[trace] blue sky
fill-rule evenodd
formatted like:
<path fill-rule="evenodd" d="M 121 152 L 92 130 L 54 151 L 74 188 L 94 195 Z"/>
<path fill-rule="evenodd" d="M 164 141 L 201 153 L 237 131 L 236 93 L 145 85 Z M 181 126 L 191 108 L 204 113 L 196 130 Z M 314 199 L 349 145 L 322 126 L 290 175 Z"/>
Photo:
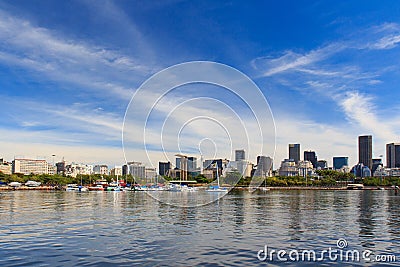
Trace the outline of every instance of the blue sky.
<path fill-rule="evenodd" d="M 121 144 L 122 125 L 126 109 L 132 96 L 144 82 L 157 72 L 173 65 L 189 61 L 214 61 L 234 67 L 248 76 L 257 84 L 268 102 L 275 120 L 276 131 L 276 152 L 269 148 L 265 153 L 274 156 L 275 168 L 287 154 L 287 143 L 300 143 L 302 150 L 316 150 L 319 159 L 326 159 L 331 166 L 333 156 L 349 156 L 351 165 L 357 162 L 357 135 L 373 134 L 374 156 L 385 155 L 385 143 L 399 142 L 400 22 L 400 3 L 396 1 L 261 1 L 250 4 L 243 2 L 191 1 L 0 1 L 0 92 L 2 120 L 0 125 L 1 143 L 0 157 L 10 160 L 15 156 L 51 158 L 54 153 L 57 161 L 64 156 L 67 161 L 94 163 L 121 164 L 124 160 Z M 203 95 L 213 96 L 226 104 L 225 106 L 206 100 L 171 114 L 170 130 L 177 128 L 188 112 L 221 118 L 231 109 L 246 113 L 237 98 L 211 86 L 191 87 L 175 91 L 162 100 L 156 113 L 152 113 L 150 125 L 164 122 L 160 114 L 168 113 L 182 101 Z M 219 126 L 207 125 L 220 145 L 216 156 L 230 158 L 230 144 Z M 149 152 L 153 162 L 166 159 L 156 141 L 161 133 L 153 132 L 147 136 Z M 132 143 L 128 160 L 149 162 L 147 154 L 141 150 L 142 142 L 140 138 Z M 191 131 L 183 132 L 187 146 L 197 147 L 207 134 L 197 134 L 192 126 Z M 167 145 L 176 143 L 176 133 L 165 131 Z M 225 122 L 228 129 L 237 125 L 233 115 Z M 255 150 L 248 155 L 253 162 L 257 155 Z M 275 140 L 272 136 L 268 147 L 273 147 Z M 146 101 L 152 101 L 149 89 Z M 240 139 L 241 134 L 233 134 L 233 138 Z M 251 125 L 246 129 L 255 132 Z"/>

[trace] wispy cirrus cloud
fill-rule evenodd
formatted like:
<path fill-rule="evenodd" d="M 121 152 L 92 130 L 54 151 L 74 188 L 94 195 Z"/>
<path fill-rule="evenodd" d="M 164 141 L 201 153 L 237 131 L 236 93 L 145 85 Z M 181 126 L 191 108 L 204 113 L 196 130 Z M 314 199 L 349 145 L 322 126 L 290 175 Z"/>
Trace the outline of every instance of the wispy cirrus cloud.
<path fill-rule="evenodd" d="M 384 127 L 380 133 L 372 125 L 377 125 L 381 120 L 372 103 L 376 97 L 370 92 L 364 92 L 366 87 L 382 85 L 381 75 L 386 72 L 392 72 L 400 69 L 397 65 L 376 66 L 370 62 L 377 63 L 374 57 L 378 56 L 375 51 L 380 50 L 384 53 L 391 53 L 387 50 L 396 49 L 400 41 L 400 25 L 393 23 L 385 23 L 383 24 L 353 33 L 343 41 L 336 41 L 308 52 L 300 53 L 289 50 L 284 52 L 281 56 L 273 58 L 264 57 L 255 59 L 251 63 L 261 74 L 265 78 L 270 82 L 285 84 L 285 86 L 315 97 L 315 94 L 326 97 L 334 101 L 343 111 L 348 120 L 358 124 L 361 129 L 373 132 L 383 138 L 395 138 L 395 131 L 390 127 Z M 365 61 L 358 59 L 365 56 Z"/>
<path fill-rule="evenodd" d="M 99 91 L 118 98 L 126 98 L 132 95 L 132 87 L 137 86 L 139 81 L 154 71 L 157 67 L 148 65 L 140 56 L 140 50 L 137 57 L 127 56 L 115 50 L 88 43 L 83 40 L 76 40 L 70 39 L 57 32 L 34 25 L 29 21 L 11 15 L 4 11 L 0 11 L 0 64 L 19 67 L 44 76 L 48 79 L 78 85 L 86 90 Z"/>
<path fill-rule="evenodd" d="M 386 140 L 396 140 L 397 135 L 393 128 L 382 119 L 377 116 L 376 107 L 373 102 L 375 100 L 372 96 L 360 93 L 360 92 L 355 91 L 353 92 L 348 92 L 345 97 L 341 99 L 340 106 L 342 106 L 345 113 L 350 122 L 355 123 L 363 130 L 372 133 L 379 138 Z"/>
<path fill-rule="evenodd" d="M 66 106 L 22 99 L 12 99 L 8 97 L 2 96 L 3 104 L 1 109 L 4 117 L 12 121 L 7 125 L 3 124 L 3 129 L 14 130 L 20 130 L 23 132 L 36 132 L 45 133 L 53 138 L 34 139 L 24 138 L 22 142 L 38 142 L 39 140 L 60 143 L 73 145 L 85 143 L 91 143 L 100 142 L 107 145 L 107 142 L 120 142 L 122 130 L 122 122 L 123 118 L 117 113 L 107 112 L 92 105 L 94 104 L 76 103 Z M 18 112 L 13 111 L 18 110 Z"/>

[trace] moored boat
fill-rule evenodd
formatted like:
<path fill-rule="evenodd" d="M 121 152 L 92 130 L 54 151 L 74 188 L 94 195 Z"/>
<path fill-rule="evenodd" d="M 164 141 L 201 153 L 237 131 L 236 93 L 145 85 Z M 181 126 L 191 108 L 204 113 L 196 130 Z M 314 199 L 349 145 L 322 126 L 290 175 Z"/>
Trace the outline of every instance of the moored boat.
<path fill-rule="evenodd" d="M 12 182 L 8 184 L 8 186 L 16 188 L 14 187 L 20 187 L 22 184 L 18 182 Z"/>
<path fill-rule="evenodd" d="M 66 191 L 84 192 L 88 192 L 89 191 L 88 188 L 85 187 L 81 185 L 78 186 L 77 184 L 67 184 L 66 189 Z"/>
<path fill-rule="evenodd" d="M 362 184 L 348 184 L 347 187 L 348 190 L 355 190 L 353 189 L 357 190 L 361 190 L 364 189 L 364 185 Z"/>
<path fill-rule="evenodd" d="M 25 184 L 25 186 L 32 187 L 37 187 L 41 185 L 41 182 L 31 181 L 27 181 Z"/>
<path fill-rule="evenodd" d="M 219 193 L 226 192 L 224 193 L 228 192 L 228 189 L 223 187 L 220 187 L 220 183 L 218 171 L 218 167 L 217 163 L 215 164 L 216 168 L 217 183 L 218 184 L 214 186 L 210 185 L 208 189 L 206 189 L 206 192 L 212 192 Z"/>
<path fill-rule="evenodd" d="M 105 190 L 103 186 L 100 184 L 97 185 L 88 187 L 88 190 L 91 191 L 103 191 Z"/>

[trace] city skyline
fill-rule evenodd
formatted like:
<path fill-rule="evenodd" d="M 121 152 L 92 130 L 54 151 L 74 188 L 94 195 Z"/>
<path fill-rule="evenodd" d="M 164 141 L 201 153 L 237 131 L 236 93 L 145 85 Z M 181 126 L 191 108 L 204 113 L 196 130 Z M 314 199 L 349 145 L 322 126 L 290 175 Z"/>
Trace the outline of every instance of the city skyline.
<path fill-rule="evenodd" d="M 288 144 L 288 152 L 287 157 L 283 158 L 282 161 L 291 160 L 297 164 L 300 160 L 305 161 L 309 161 L 316 170 L 319 162 L 324 162 L 326 167 L 327 168 L 340 169 L 340 167 L 335 168 L 335 159 L 338 160 L 338 164 L 349 167 L 354 166 L 360 163 L 366 166 L 371 170 L 373 169 L 373 161 L 377 161 L 388 168 L 398 168 L 399 154 L 400 143 L 387 143 L 385 147 L 386 157 L 386 166 L 383 160 L 383 154 L 378 157 L 372 157 L 373 153 L 372 149 L 373 143 L 373 136 L 369 135 L 358 136 L 358 159 L 357 164 L 351 165 L 348 162 L 348 156 L 344 156 L 332 155 L 332 165 L 326 164 L 329 162 L 325 159 L 318 159 L 317 151 L 305 150 L 303 152 L 303 158 L 300 157 L 300 148 L 301 144 Z M 242 161 L 254 164 L 254 161 L 245 157 L 246 151 L 243 149 L 235 149 L 233 154 L 234 158 L 221 157 L 211 158 L 196 158 L 195 156 L 191 155 L 176 154 L 174 159 L 175 163 L 168 161 L 161 161 L 157 162 L 157 166 L 150 166 L 156 169 L 160 170 L 160 164 L 164 164 L 168 163 L 168 166 L 180 169 L 181 162 L 182 158 L 186 158 L 191 162 L 187 169 L 195 170 L 198 162 L 201 167 L 206 161 L 213 161 L 217 159 L 224 159 L 229 162 Z M 129 160 L 113 165 L 103 165 L 111 168 L 121 166 L 130 162 L 134 162 L 142 164 L 142 162 Z M 45 158 L 14 157 L 14 159 L 27 159 L 37 161 L 45 161 L 50 162 Z M 99 166 L 104 163 L 95 162 L 95 163 L 81 162 L 78 164 L 86 164 Z M 77 160 L 65 161 L 64 157 L 56 163 L 66 162 L 77 163 Z M 260 155 L 256 159 L 256 166 L 260 157 L 268 157 L 270 156 Z M 52 155 L 53 164 L 55 167 L 54 157 L 57 155 Z M 370 161 L 371 167 L 364 163 Z M 4 157 L 0 159 L 4 162 Z M 293 158 L 298 158 L 298 162 Z M 342 163 L 346 161 L 346 165 Z"/>
<path fill-rule="evenodd" d="M 315 151 L 318 159 L 325 159 L 331 167 L 333 156 L 347 156 L 351 167 L 358 162 L 357 136 L 368 134 L 373 135 L 372 156 L 386 155 L 385 144 L 399 142 L 398 89 L 400 68 L 397 62 L 400 39 L 400 19 L 397 13 L 400 3 L 363 2 L 339 3 L 334 2 L 316 3 L 297 1 L 288 9 L 284 3 L 256 3 L 251 7 L 241 3 L 142 2 L 107 1 L 102 5 L 88 1 L 70 1 L 57 4 L 43 1 L 1 1 L 0 6 L 0 76 L 2 124 L 0 130 L 2 136 L 0 156 L 9 160 L 20 155 L 32 158 L 40 156 L 51 162 L 53 153 L 58 161 L 63 157 L 79 162 L 119 165 L 125 161 L 121 141 L 122 126 L 126 107 L 139 86 L 154 74 L 172 65 L 188 61 L 207 60 L 223 63 L 238 69 L 251 78 L 258 86 L 270 105 L 276 126 L 276 151 L 265 153 L 277 163 L 288 157 L 288 144 L 301 144 L 302 151 Z M 237 99 L 211 86 L 185 88 L 166 97 L 159 105 L 149 124 L 156 122 L 181 102 L 195 97 L 198 88 L 241 112 L 246 120 L 251 115 Z M 183 135 L 186 147 L 199 147 L 198 129 L 210 129 L 216 142 L 217 157 L 234 159 L 234 149 L 227 146 L 223 131 L 214 130 L 213 125 L 200 124 Z M 204 102 L 204 105 L 192 105 L 184 114 L 203 114 L 218 118 L 227 118 L 225 123 L 234 129 L 241 123 L 229 111 L 213 102 Z M 157 145 L 158 135 L 149 133 L 149 156 L 158 161 L 166 161 Z M 134 160 L 148 163 L 147 154 L 139 148 L 132 152 Z M 183 124 L 180 114 L 168 123 L 171 129 L 178 128 Z M 253 162 L 259 154 L 253 149 L 245 153 Z M 210 142 L 203 145 L 207 150 L 213 151 L 214 144 Z M 176 138 L 166 138 L 167 145 L 176 142 Z M 200 153 L 184 151 L 200 159 Z M 148 101 L 152 101 L 152 92 L 147 92 Z M 236 149 L 247 148 L 245 142 Z M 254 124 L 250 124 L 249 131 L 254 130 Z M 272 137 L 269 146 L 275 145 Z M 140 144 L 144 140 L 133 140 Z"/>

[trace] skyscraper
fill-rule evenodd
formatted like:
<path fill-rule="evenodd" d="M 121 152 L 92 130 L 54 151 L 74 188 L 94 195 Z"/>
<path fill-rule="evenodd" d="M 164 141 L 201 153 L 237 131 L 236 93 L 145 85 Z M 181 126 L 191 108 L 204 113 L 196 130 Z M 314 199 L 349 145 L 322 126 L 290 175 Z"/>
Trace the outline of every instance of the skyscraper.
<path fill-rule="evenodd" d="M 386 164 L 388 168 L 399 168 L 400 166 L 400 143 L 390 143 L 386 145 L 386 158 L 387 164 Z"/>
<path fill-rule="evenodd" d="M 333 166 L 334 170 L 338 170 L 345 166 L 348 166 L 348 157 L 333 157 Z"/>
<path fill-rule="evenodd" d="M 359 163 L 362 163 L 366 166 L 371 170 L 372 170 L 372 136 L 370 135 L 366 135 L 362 136 L 359 136 L 358 139 L 358 145 L 359 159 Z"/>
<path fill-rule="evenodd" d="M 317 160 L 318 162 L 317 157 L 315 151 L 304 151 L 304 160 L 306 161 L 310 161 L 312 163 L 313 167 L 313 168 L 317 168 Z"/>
<path fill-rule="evenodd" d="M 294 160 L 296 164 L 300 161 L 300 144 L 289 144 L 289 159 L 293 159 Z"/>
<path fill-rule="evenodd" d="M 169 170 L 171 169 L 171 165 L 170 162 L 159 162 L 159 174 L 163 176 L 169 175 L 168 174 Z"/>
<path fill-rule="evenodd" d="M 272 158 L 265 156 L 258 156 L 257 159 L 257 168 L 254 174 L 254 176 L 259 177 L 265 177 L 269 176 L 271 170 L 273 165 L 273 161 Z"/>
<path fill-rule="evenodd" d="M 188 157 L 188 171 L 191 172 L 195 171 L 197 167 L 197 158 L 195 157 Z"/>
<path fill-rule="evenodd" d="M 238 161 L 245 160 L 245 152 L 242 148 L 241 150 L 235 150 L 235 161 Z"/>

